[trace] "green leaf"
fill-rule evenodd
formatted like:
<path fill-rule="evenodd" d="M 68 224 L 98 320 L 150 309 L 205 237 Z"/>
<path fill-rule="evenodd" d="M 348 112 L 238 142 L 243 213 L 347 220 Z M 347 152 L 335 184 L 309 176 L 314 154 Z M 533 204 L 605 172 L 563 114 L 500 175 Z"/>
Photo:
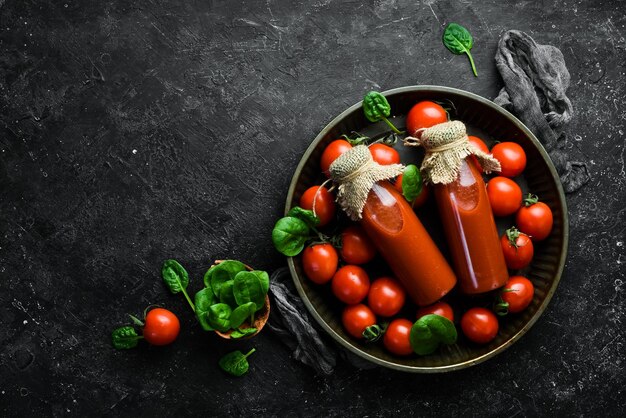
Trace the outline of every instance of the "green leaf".
<path fill-rule="evenodd" d="M 315 215 L 312 210 L 303 209 L 297 205 L 289 210 L 287 217 L 294 217 L 302 220 L 308 225 L 313 227 L 317 226 L 320 222 L 320 218 Z"/>
<path fill-rule="evenodd" d="M 246 270 L 246 266 L 241 262 L 234 260 L 225 260 L 209 269 L 205 275 L 204 280 L 206 286 L 211 288 L 216 297 L 220 295 L 221 286 L 226 282 L 230 280 L 233 280 L 237 273 Z"/>
<path fill-rule="evenodd" d="M 263 307 L 265 300 L 266 292 L 263 291 L 263 287 L 259 278 L 255 273 L 245 271 L 238 273 L 235 277 L 233 291 L 236 302 L 240 306 L 249 302 L 253 302 L 258 307 Z"/>
<path fill-rule="evenodd" d="M 302 220 L 298 218 L 288 216 L 278 220 L 272 232 L 272 240 L 275 247 L 279 252 L 287 256 L 292 257 L 298 255 L 303 249 L 310 234 L 309 226 Z"/>
<path fill-rule="evenodd" d="M 134 328 L 130 326 L 124 326 L 114 330 L 112 333 L 112 343 L 115 349 L 128 349 L 136 347 L 138 344 L 138 340 L 143 337 L 139 337 Z"/>
<path fill-rule="evenodd" d="M 447 49 L 457 55 L 465 53 L 469 58 L 474 75 L 477 76 L 477 73 L 472 56 L 470 52 L 473 46 L 473 39 L 467 28 L 455 23 L 450 23 L 445 29 L 443 35 L 443 42 Z"/>
<path fill-rule="evenodd" d="M 213 327 L 208 323 L 207 313 L 208 313 L 210 307 L 215 304 L 216 300 L 214 295 L 210 288 L 205 288 L 196 293 L 194 300 L 196 309 L 195 313 L 198 320 L 202 328 L 206 331 L 214 331 Z"/>
<path fill-rule="evenodd" d="M 239 350 L 229 353 L 222 357 L 219 361 L 219 366 L 226 372 L 234 376 L 238 377 L 243 375 L 248 372 L 249 368 L 249 364 L 246 358 L 251 355 L 255 350 L 254 348 L 245 355 Z"/>
<path fill-rule="evenodd" d="M 237 328 L 242 325 L 244 321 L 250 317 L 255 311 L 256 313 L 257 307 L 254 302 L 248 302 L 241 305 L 234 309 L 230 317 L 230 328 Z"/>
<path fill-rule="evenodd" d="M 220 296 L 219 298 L 221 303 L 227 304 L 233 308 L 237 306 L 236 300 L 235 300 L 233 292 L 233 288 L 234 280 L 228 280 L 221 285 L 220 292 Z"/>
<path fill-rule="evenodd" d="M 266 295 L 269 289 L 269 276 L 267 272 L 258 270 L 252 271 L 252 273 L 256 275 L 259 279 L 260 280 L 262 289 Z M 263 305 L 262 305 L 258 307 L 257 306 L 257 310 L 262 308 Z"/>
<path fill-rule="evenodd" d="M 422 190 L 422 178 L 419 170 L 414 164 L 410 164 L 406 166 L 403 172 L 402 179 L 402 192 L 407 201 L 412 202 L 419 196 Z"/>
<path fill-rule="evenodd" d="M 210 306 L 206 315 L 207 319 L 208 325 L 214 329 L 222 332 L 226 332 L 231 328 L 230 323 L 230 319 L 232 312 L 232 310 L 229 305 L 222 303 L 218 303 Z"/>
<path fill-rule="evenodd" d="M 233 331 L 230 335 L 231 338 L 236 339 L 244 337 L 253 334 L 257 332 L 257 328 L 252 327 L 250 328 L 239 328 Z"/>
<path fill-rule="evenodd" d="M 364 113 L 367 119 L 371 122 L 376 122 L 390 116 L 390 106 L 387 100 L 381 93 L 375 91 L 371 91 L 365 95 L 362 104 Z"/>
<path fill-rule="evenodd" d="M 419 355 L 426 355 L 431 354 L 442 344 L 450 345 L 455 343 L 457 339 L 457 332 L 453 322 L 442 316 L 433 314 L 429 314 L 422 317 L 415 322 L 410 331 L 410 343 L 415 353 Z"/>
<path fill-rule="evenodd" d="M 188 285 L 189 279 L 187 271 L 175 260 L 169 259 L 164 262 L 162 269 L 162 277 L 169 289 L 171 293 L 175 294 L 180 292 L 184 292 Z"/>

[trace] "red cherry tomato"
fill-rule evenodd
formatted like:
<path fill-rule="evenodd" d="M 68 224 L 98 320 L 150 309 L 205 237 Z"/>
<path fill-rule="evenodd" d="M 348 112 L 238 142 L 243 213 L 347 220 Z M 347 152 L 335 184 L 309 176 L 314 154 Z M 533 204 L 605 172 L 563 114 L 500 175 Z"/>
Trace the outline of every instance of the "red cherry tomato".
<path fill-rule="evenodd" d="M 304 209 L 312 210 L 313 206 L 313 201 L 315 198 L 315 214 L 320 220 L 319 226 L 323 226 L 326 225 L 333 220 L 336 209 L 333 195 L 325 187 L 317 186 L 312 186 L 304 192 L 300 199 L 300 206 Z"/>
<path fill-rule="evenodd" d="M 451 307 L 447 302 L 439 301 L 434 304 L 418 309 L 416 320 L 426 315 L 430 314 L 434 314 L 439 315 L 445 317 L 451 321 L 454 321 L 454 315 L 453 311 Z"/>
<path fill-rule="evenodd" d="M 338 254 L 334 247 L 331 244 L 325 243 L 323 244 L 316 244 L 305 248 L 302 254 L 302 264 L 305 275 L 313 282 L 319 284 L 323 284 L 331 280 L 337 270 L 338 262 Z"/>
<path fill-rule="evenodd" d="M 345 307 L 342 316 L 342 323 L 348 334 L 358 339 L 362 339 L 364 330 L 368 327 L 376 324 L 376 317 L 369 307 L 363 304 L 359 304 L 355 305 L 350 305 Z"/>
<path fill-rule="evenodd" d="M 495 145 L 492 149 L 492 155 L 501 163 L 501 170 L 500 175 L 511 178 L 520 175 L 526 167 L 526 155 L 522 147 L 516 143 L 512 142 L 502 142 Z"/>
<path fill-rule="evenodd" d="M 533 299 L 534 293 L 534 287 L 531 281 L 525 277 L 521 276 L 511 276 L 505 285 L 501 293 L 502 300 L 508 303 L 508 311 L 511 313 L 517 313 L 522 311 L 527 308 Z"/>
<path fill-rule="evenodd" d="M 494 339 L 498 332 L 499 326 L 497 318 L 493 312 L 485 308 L 475 307 L 467 311 L 461 318 L 461 327 L 467 338 L 476 343 L 481 344 L 487 343 Z"/>
<path fill-rule="evenodd" d="M 383 344 L 387 350 L 394 354 L 402 356 L 412 354 L 413 350 L 410 343 L 410 333 L 413 323 L 406 319 L 399 318 L 393 320 L 388 326 L 383 338 Z"/>
<path fill-rule="evenodd" d="M 375 314 L 386 317 L 392 316 L 398 313 L 404 305 L 406 297 L 406 293 L 404 289 L 398 281 L 389 277 L 382 277 L 373 281 L 370 287 L 368 295 L 368 304 Z"/>
<path fill-rule="evenodd" d="M 448 115 L 443 107 L 433 102 L 427 101 L 422 101 L 413 106 L 407 115 L 406 121 L 407 133 L 412 136 L 415 136 L 418 129 L 431 127 L 437 124 L 449 121 L 448 120 Z"/>
<path fill-rule="evenodd" d="M 349 264 L 365 264 L 372 260 L 376 254 L 376 248 L 369 237 L 361 226 L 354 225 L 348 227 L 342 232 L 341 237 L 342 241 L 340 253 L 342 258 Z"/>
<path fill-rule="evenodd" d="M 370 281 L 367 272 L 359 266 L 348 265 L 339 269 L 332 278 L 331 287 L 333 292 L 338 299 L 347 304 L 355 304 L 360 302 L 367 296 L 370 286 Z"/>
<path fill-rule="evenodd" d="M 323 172 L 329 177 L 329 168 L 332 163 L 338 157 L 345 152 L 352 148 L 352 145 L 348 141 L 341 139 L 337 139 L 329 144 L 325 149 L 323 153 L 320 161 L 320 165 Z"/>
<path fill-rule="evenodd" d="M 509 269 L 521 269 L 527 266 L 533 258 L 534 250 L 532 242 L 526 234 L 520 233 L 514 228 L 504 233 L 501 238 L 501 244 L 503 251 L 506 264 Z M 510 234 L 507 232 L 512 230 L 515 230 Z"/>
<path fill-rule="evenodd" d="M 516 224 L 519 230 L 529 235 L 532 241 L 541 241 L 548 237 L 552 229 L 553 223 L 553 217 L 551 209 L 544 203 L 531 198 L 532 199 L 525 199 L 524 202 L 525 206 L 522 206 L 518 211 L 516 215 Z M 529 203 L 529 200 L 536 202 L 534 203 Z"/>
<path fill-rule="evenodd" d="M 369 146 L 369 150 L 375 162 L 381 165 L 400 164 L 400 157 L 398 152 L 393 148 L 387 145 L 380 143 L 376 143 Z"/>
<path fill-rule="evenodd" d="M 482 151 L 487 154 L 491 154 L 486 144 L 479 138 L 475 136 L 468 136 L 469 142 L 481 151 Z M 472 160 L 481 172 L 482 172 L 482 167 L 478 160 L 475 156 L 470 157 Z"/>
<path fill-rule="evenodd" d="M 424 205 L 425 202 L 427 201 L 430 194 L 430 186 L 427 184 L 423 184 L 421 192 L 415 200 L 412 205 L 413 208 L 416 209 Z M 403 174 L 400 174 L 397 178 L 394 185 L 397 190 L 402 194 L 402 182 Z"/>
<path fill-rule="evenodd" d="M 143 329 L 143 336 L 146 341 L 152 345 L 162 346 L 172 343 L 178 336 L 180 329 L 180 324 L 178 319 L 175 314 L 168 310 L 163 308 L 154 308 L 147 313 L 145 320 L 145 325 Z"/>
<path fill-rule="evenodd" d="M 516 212 L 520 207 L 522 203 L 522 192 L 520 187 L 513 181 L 508 178 L 500 176 L 498 176 L 491 179 L 487 184 L 487 192 L 492 210 L 495 216 L 507 216 Z"/>

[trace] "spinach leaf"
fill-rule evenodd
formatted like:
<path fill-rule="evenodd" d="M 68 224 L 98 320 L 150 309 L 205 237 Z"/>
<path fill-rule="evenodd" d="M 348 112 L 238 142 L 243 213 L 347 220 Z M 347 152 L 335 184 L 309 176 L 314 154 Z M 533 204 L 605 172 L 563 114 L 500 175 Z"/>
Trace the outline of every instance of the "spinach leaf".
<path fill-rule="evenodd" d="M 260 280 L 262 289 L 266 295 L 269 289 L 269 276 L 267 272 L 258 270 L 252 271 L 252 273 L 256 275 L 259 279 Z M 257 310 L 261 309 L 262 305 L 257 307 Z"/>
<path fill-rule="evenodd" d="M 225 260 L 209 269 L 209 270 L 205 275 L 205 286 L 210 287 L 216 296 L 219 296 L 221 287 L 227 281 L 234 279 L 237 273 L 247 270 L 244 264 L 235 260 Z M 209 285 L 207 285 L 207 275 L 208 277 Z"/>
<path fill-rule="evenodd" d="M 230 319 L 232 312 L 232 310 L 229 305 L 222 303 L 218 303 L 210 306 L 207 313 L 207 319 L 208 325 L 214 329 L 222 332 L 226 332 L 231 328 L 230 323 Z"/>
<path fill-rule="evenodd" d="M 212 331 L 213 328 L 208 322 L 207 314 L 211 306 L 216 303 L 215 297 L 213 293 L 210 288 L 205 288 L 197 292 L 195 296 L 196 316 L 202 328 L 206 331 Z"/>
<path fill-rule="evenodd" d="M 128 349 L 136 347 L 138 344 L 138 340 L 144 338 L 138 335 L 133 327 L 129 326 L 124 326 L 114 330 L 112 333 L 112 343 L 115 349 Z"/>
<path fill-rule="evenodd" d="M 239 328 L 233 331 L 230 335 L 231 339 L 236 339 L 244 337 L 257 332 L 257 328 L 252 327 L 250 328 Z"/>
<path fill-rule="evenodd" d="M 289 210 L 287 217 L 294 217 L 302 220 L 311 227 L 316 227 L 320 222 L 320 218 L 315 215 L 312 210 L 303 209 L 297 205 Z"/>
<path fill-rule="evenodd" d="M 275 247 L 279 252 L 287 256 L 292 257 L 298 255 L 303 249 L 310 234 L 309 226 L 302 220 L 298 218 L 290 216 L 288 216 L 278 220 L 272 232 L 272 240 Z"/>
<path fill-rule="evenodd" d="M 410 331 L 410 344 L 416 354 L 421 355 L 426 355 L 431 354 L 442 344 L 450 345 L 455 343 L 457 339 L 457 331 L 452 321 L 442 316 L 430 314 L 422 317 L 415 322 Z"/>
<path fill-rule="evenodd" d="M 249 368 L 249 364 L 246 358 L 256 351 L 253 347 L 245 356 L 240 350 L 229 353 L 222 357 L 219 361 L 219 366 L 226 372 L 234 376 L 238 377 L 243 375 L 248 372 Z"/>
<path fill-rule="evenodd" d="M 256 303 L 252 302 L 248 302 L 241 305 L 234 309 L 230 317 L 230 328 L 238 328 L 244 321 L 252 316 L 257 309 Z M 252 320 L 250 324 L 252 326 Z"/>
<path fill-rule="evenodd" d="M 390 105 L 385 97 L 380 93 L 375 91 L 371 91 L 365 95 L 362 104 L 363 110 L 366 117 L 370 122 L 376 122 L 382 120 L 392 129 L 392 131 L 398 134 L 403 134 L 404 132 L 400 131 L 387 119 L 390 115 L 391 111 Z"/>
<path fill-rule="evenodd" d="M 408 201 L 412 203 L 420 194 L 422 190 L 422 180 L 420 172 L 418 168 L 414 164 L 410 164 L 405 167 L 402 177 L 402 192 L 404 196 Z"/>
<path fill-rule="evenodd" d="M 242 305 L 252 301 L 258 308 L 262 307 L 265 301 L 266 292 L 263 291 L 263 287 L 259 278 L 257 275 L 251 272 L 244 271 L 239 273 L 235 276 L 233 291 L 235 299 L 238 305 Z"/>
<path fill-rule="evenodd" d="M 171 293 L 175 294 L 182 292 L 194 312 L 195 312 L 195 307 L 186 291 L 189 281 L 188 274 L 184 267 L 175 260 L 169 259 L 164 262 L 161 272 L 163 280 L 169 289 Z"/>
<path fill-rule="evenodd" d="M 221 285 L 220 292 L 220 302 L 227 304 L 233 308 L 237 306 L 236 300 L 235 300 L 233 292 L 233 288 L 234 280 L 228 280 Z"/>
<path fill-rule="evenodd" d="M 473 46 L 473 39 L 467 28 L 455 23 L 450 23 L 445 29 L 443 35 L 443 43 L 453 54 L 460 55 L 464 53 L 468 56 L 474 75 L 477 76 L 477 73 L 471 52 L 470 52 Z"/>

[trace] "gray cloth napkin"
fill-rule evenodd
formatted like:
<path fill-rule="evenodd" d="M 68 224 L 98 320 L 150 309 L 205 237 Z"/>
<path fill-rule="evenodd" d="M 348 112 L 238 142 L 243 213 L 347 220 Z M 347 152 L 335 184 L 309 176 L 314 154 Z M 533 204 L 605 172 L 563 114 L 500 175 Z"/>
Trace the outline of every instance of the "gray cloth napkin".
<path fill-rule="evenodd" d="M 573 116 L 573 107 L 566 93 L 570 80 L 570 75 L 565 65 L 563 55 L 558 48 L 548 45 L 539 45 L 526 33 L 511 29 L 503 35 L 499 42 L 495 60 L 505 85 L 494 102 L 515 114 L 540 140 L 549 154 L 559 175 L 566 193 L 575 192 L 591 179 L 585 162 L 569 161 L 564 148 L 566 141 L 564 129 Z"/>

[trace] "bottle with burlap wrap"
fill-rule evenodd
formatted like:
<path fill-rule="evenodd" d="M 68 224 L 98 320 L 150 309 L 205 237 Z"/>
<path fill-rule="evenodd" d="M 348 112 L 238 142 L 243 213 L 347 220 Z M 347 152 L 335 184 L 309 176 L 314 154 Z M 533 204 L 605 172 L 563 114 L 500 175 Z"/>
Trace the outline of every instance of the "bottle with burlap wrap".
<path fill-rule="evenodd" d="M 432 304 L 449 292 L 456 283 L 456 278 L 452 269 L 406 200 L 388 180 L 400 175 L 404 167 L 400 164 L 380 165 L 374 161 L 367 147 L 359 144 L 336 159 L 330 166 L 330 176 L 337 186 L 337 202 L 353 221 L 359 221 L 395 275 L 405 288 L 413 301 L 420 306 Z"/>
<path fill-rule="evenodd" d="M 406 146 L 423 146 L 426 153 L 420 169 L 426 181 L 432 184 L 444 230 L 461 290 L 465 293 L 474 294 L 487 292 L 503 286 L 509 278 L 496 226 L 483 179 L 478 165 L 471 158 L 472 154 L 480 164 L 485 172 L 500 171 L 500 164 L 496 159 L 472 146 L 469 141 L 464 123 L 458 121 L 442 123 L 422 130 L 420 139 L 409 137 L 404 140 Z"/>

